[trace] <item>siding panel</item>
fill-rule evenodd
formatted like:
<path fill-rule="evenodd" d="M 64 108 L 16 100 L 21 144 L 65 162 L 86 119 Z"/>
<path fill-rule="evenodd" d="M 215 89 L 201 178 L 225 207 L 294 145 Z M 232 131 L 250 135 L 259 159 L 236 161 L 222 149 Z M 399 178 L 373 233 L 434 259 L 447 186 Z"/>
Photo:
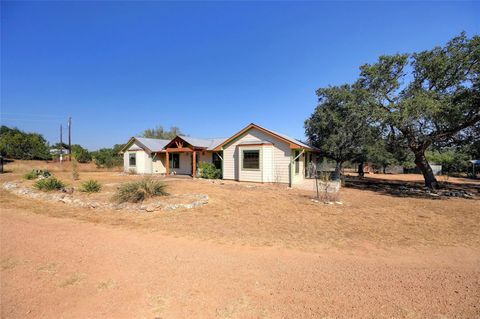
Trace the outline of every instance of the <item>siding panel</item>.
<path fill-rule="evenodd" d="M 262 146 L 263 163 L 262 170 L 264 175 L 260 177 L 260 181 L 268 182 L 270 181 L 282 183 L 289 183 L 289 173 L 291 150 L 288 144 L 274 137 L 253 128 L 231 143 L 226 146 L 223 151 L 224 165 L 224 170 L 223 175 L 225 179 L 243 180 L 247 179 L 258 181 L 258 174 L 244 173 L 240 174 L 241 163 L 240 162 L 241 158 L 239 150 L 239 144 L 247 142 L 256 142 L 267 141 L 273 144 L 273 146 Z M 271 158 L 270 163 L 266 163 L 268 158 Z"/>

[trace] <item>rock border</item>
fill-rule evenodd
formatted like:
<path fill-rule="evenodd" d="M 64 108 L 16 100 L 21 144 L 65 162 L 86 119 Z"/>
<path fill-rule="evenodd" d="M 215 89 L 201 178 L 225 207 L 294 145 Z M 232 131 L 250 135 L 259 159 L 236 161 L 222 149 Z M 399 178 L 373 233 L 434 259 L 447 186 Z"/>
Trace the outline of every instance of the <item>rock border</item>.
<path fill-rule="evenodd" d="M 180 209 L 191 209 L 203 206 L 208 204 L 209 198 L 207 194 L 176 194 L 168 195 L 169 199 L 174 198 L 184 199 L 188 197 L 192 197 L 195 198 L 194 202 L 170 204 L 160 201 L 147 204 L 139 203 L 118 203 L 90 201 L 91 200 L 83 200 L 73 197 L 71 193 L 47 192 L 42 192 L 26 187 L 20 187 L 14 182 L 3 183 L 2 188 L 19 196 L 43 200 L 51 202 L 61 202 L 73 206 L 94 209 L 108 209 L 146 212 L 163 211 L 172 211 Z"/>

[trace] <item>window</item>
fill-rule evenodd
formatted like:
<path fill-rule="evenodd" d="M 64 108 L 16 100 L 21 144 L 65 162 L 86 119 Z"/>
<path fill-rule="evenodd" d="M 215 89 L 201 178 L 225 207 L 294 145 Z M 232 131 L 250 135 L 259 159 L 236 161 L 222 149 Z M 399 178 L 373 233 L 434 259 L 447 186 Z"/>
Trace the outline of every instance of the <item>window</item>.
<path fill-rule="evenodd" d="M 136 153 L 129 153 L 129 166 L 136 166 Z"/>
<path fill-rule="evenodd" d="M 212 153 L 212 162 L 217 169 L 222 169 L 222 161 L 219 153 Z"/>
<path fill-rule="evenodd" d="M 299 151 L 295 151 L 294 153 L 295 159 L 295 174 L 299 174 L 299 168 L 300 160 Z"/>
<path fill-rule="evenodd" d="M 180 154 L 178 153 L 171 153 L 169 154 L 170 168 L 175 169 L 179 169 L 180 167 Z"/>
<path fill-rule="evenodd" d="M 245 169 L 259 169 L 260 159 L 260 151 L 258 150 L 244 150 L 243 153 L 243 163 L 242 168 Z"/>

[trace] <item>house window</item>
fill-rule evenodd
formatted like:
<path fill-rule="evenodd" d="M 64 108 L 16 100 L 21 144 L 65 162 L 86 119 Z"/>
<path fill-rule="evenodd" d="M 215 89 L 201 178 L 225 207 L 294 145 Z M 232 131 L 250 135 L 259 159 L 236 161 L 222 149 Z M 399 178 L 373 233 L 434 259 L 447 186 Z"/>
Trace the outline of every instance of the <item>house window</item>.
<path fill-rule="evenodd" d="M 129 166 L 134 166 L 132 167 L 136 166 L 136 153 L 129 153 Z"/>
<path fill-rule="evenodd" d="M 243 153 L 243 163 L 242 168 L 245 169 L 259 169 L 260 165 L 260 151 L 258 150 L 244 150 Z"/>
<path fill-rule="evenodd" d="M 294 152 L 295 160 L 295 174 L 299 174 L 300 159 L 299 152 L 300 151 L 296 151 Z"/>
<path fill-rule="evenodd" d="M 222 161 L 219 153 L 212 153 L 212 162 L 217 169 L 222 169 Z"/>
<path fill-rule="evenodd" d="M 170 168 L 175 169 L 179 169 L 180 167 L 180 154 L 178 153 L 170 153 L 169 156 Z"/>

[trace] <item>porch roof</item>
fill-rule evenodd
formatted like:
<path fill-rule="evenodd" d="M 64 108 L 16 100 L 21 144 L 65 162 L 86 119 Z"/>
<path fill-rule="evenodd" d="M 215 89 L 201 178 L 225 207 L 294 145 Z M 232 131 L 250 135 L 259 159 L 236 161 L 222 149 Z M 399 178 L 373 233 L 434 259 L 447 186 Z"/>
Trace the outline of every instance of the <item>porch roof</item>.
<path fill-rule="evenodd" d="M 187 136 L 178 136 L 186 142 L 194 147 L 200 148 L 204 148 L 207 150 L 212 150 L 218 145 L 224 142 L 227 138 L 198 138 Z"/>

